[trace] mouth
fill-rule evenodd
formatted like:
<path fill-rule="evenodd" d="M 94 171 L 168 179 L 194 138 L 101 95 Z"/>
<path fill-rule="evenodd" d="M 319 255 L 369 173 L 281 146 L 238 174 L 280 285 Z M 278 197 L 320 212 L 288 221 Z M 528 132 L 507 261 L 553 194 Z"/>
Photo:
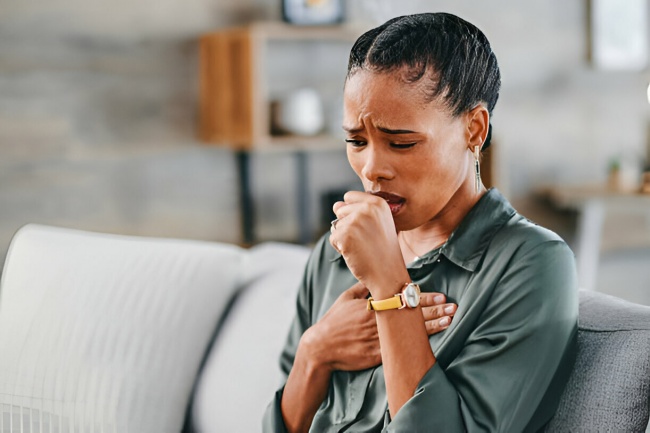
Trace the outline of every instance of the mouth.
<path fill-rule="evenodd" d="M 370 192 L 370 194 L 377 196 L 385 200 L 389 206 L 392 214 L 394 217 L 402 209 L 406 201 L 406 199 L 398 195 L 386 192 L 380 191 L 375 192 Z"/>

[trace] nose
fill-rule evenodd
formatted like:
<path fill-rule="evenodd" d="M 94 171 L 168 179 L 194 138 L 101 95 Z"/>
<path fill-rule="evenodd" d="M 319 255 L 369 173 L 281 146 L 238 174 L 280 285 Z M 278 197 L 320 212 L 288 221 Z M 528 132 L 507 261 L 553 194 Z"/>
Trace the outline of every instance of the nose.
<path fill-rule="evenodd" d="M 383 180 L 388 180 L 392 179 L 394 174 L 391 165 L 388 153 L 379 146 L 369 144 L 360 155 L 362 159 L 361 176 L 366 180 L 374 184 L 376 184 Z"/>

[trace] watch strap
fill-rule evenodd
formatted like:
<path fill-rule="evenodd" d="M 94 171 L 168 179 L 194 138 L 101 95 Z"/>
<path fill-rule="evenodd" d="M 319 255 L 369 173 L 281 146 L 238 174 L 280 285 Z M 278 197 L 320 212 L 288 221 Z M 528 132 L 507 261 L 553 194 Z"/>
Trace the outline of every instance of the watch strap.
<path fill-rule="evenodd" d="M 380 311 L 392 309 L 400 309 L 404 307 L 401 294 L 398 294 L 394 296 L 384 300 L 375 300 L 372 298 L 368 299 L 367 307 L 369 311 Z"/>

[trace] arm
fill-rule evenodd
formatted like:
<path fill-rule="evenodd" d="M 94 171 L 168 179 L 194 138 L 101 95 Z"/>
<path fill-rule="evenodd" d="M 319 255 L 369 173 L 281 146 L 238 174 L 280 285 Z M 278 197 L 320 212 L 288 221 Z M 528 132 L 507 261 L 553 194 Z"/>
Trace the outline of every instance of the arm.
<path fill-rule="evenodd" d="M 314 281 L 319 280 L 313 276 L 330 264 L 322 259 L 323 244 L 319 244 L 308 263 L 298 297 L 296 316 L 292 324 L 287 342 L 281 358 L 282 369 L 288 376 L 286 384 L 276 395 L 274 400 L 267 409 L 263 423 L 265 432 L 291 432 L 308 431 L 314 416 L 327 394 L 331 373 L 335 370 L 360 370 L 376 366 L 381 362 L 374 314 L 366 310 L 366 298 L 368 291 L 359 283 L 342 293 L 322 318 L 314 325 L 311 312 L 314 307 Z"/>
<path fill-rule="evenodd" d="M 325 365 L 317 361 L 314 356 L 310 356 L 310 349 L 306 349 L 305 346 L 313 346 L 313 343 L 307 343 L 299 346 L 294 365 L 289 375 L 282 394 L 280 408 L 282 418 L 288 432 L 308 432 L 314 416 L 327 393 L 331 372 Z"/>
<path fill-rule="evenodd" d="M 532 250 L 516 254 L 510 267 L 498 283 L 484 312 L 460 353 L 444 370 L 436 363 L 423 377 L 414 394 L 386 428 L 386 432 L 431 431 L 459 432 L 464 431 L 527 431 L 541 426 L 529 425 L 546 391 L 560 372 L 570 370 L 572 345 L 577 323 L 577 295 L 573 254 L 562 242 L 552 241 L 538 246 Z M 540 423 L 547 421 L 554 408 L 541 408 L 545 413 Z"/>
<path fill-rule="evenodd" d="M 305 331 L 300 341 L 294 363 L 285 386 L 281 404 L 282 414 L 288 432 L 307 432 L 312 423 L 313 417 L 326 396 L 332 372 L 336 370 L 350 371 L 366 369 L 381 364 L 376 322 L 372 313 L 366 310 L 366 298 L 368 291 L 362 284 L 358 283 L 340 296 L 320 321 Z"/>
<path fill-rule="evenodd" d="M 398 240 L 395 225 L 388 204 L 382 198 L 361 192 L 348 192 L 344 198 L 345 202 L 337 202 L 333 207 L 339 221 L 330 238 L 331 245 L 343 255 L 350 270 L 370 291 L 374 299 L 381 300 L 394 296 L 411 279 L 406 268 Z M 376 317 L 384 374 L 388 404 L 391 415 L 395 416 L 406 402 L 413 396 L 421 379 L 434 364 L 436 360 L 430 346 L 421 307 L 413 309 L 392 310 L 377 312 Z"/>
<path fill-rule="evenodd" d="M 414 309 L 376 311 L 376 318 L 386 385 L 389 413 L 394 416 L 413 395 L 419 383 L 428 370 L 437 362 L 430 346 L 427 333 L 424 324 L 422 311 L 420 306 Z M 390 289 L 374 290 L 385 295 L 380 295 L 382 300 L 393 295 L 397 291 L 394 287 L 390 296 Z M 403 281 L 411 281 L 408 273 L 404 270 Z"/>
<path fill-rule="evenodd" d="M 366 310 L 366 296 L 369 292 L 361 285 L 356 285 L 344 292 L 316 325 L 310 326 L 313 319 L 310 312 L 319 301 L 313 299 L 312 287 L 318 279 L 313 277 L 314 273 L 320 271 L 329 264 L 328 260 L 321 262 L 318 258 L 318 245 L 313 256 L 308 264 L 298 296 L 297 310 L 281 360 L 282 369 L 289 377 L 285 386 L 277 392 L 274 400 L 268 408 L 264 418 L 264 432 L 276 432 L 299 431 L 308 429 L 317 410 L 327 395 L 332 370 L 361 370 L 380 363 L 379 343 L 374 313 Z M 456 310 L 456 304 L 447 304 L 445 296 L 437 293 L 427 293 L 422 296 L 425 324 L 427 335 L 433 335 L 447 328 Z"/>

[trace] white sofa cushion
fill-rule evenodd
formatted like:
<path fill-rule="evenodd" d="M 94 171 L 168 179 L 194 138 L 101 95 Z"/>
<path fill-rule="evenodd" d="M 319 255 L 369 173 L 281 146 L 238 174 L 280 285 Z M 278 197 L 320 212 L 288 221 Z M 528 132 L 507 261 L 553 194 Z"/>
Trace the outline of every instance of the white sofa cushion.
<path fill-rule="evenodd" d="M 205 350 L 221 313 L 237 286 L 243 262 L 243 250 L 235 246 L 192 241 L 141 238 L 100 234 L 30 225 L 21 229 L 12 242 L 2 277 L 0 296 L 0 402 L 3 426 L 14 432 L 178 433 L 182 428 L 188 400 Z"/>
<path fill-rule="evenodd" d="M 287 244 L 267 243 L 252 248 L 249 252 L 246 276 L 248 283 L 239 294 L 221 329 L 208 357 L 196 391 L 192 413 L 193 430 L 202 433 L 237 432 L 253 433 L 261 430 L 261 420 L 266 407 L 284 379 L 279 366 L 279 357 L 287 336 L 290 323 L 295 313 L 295 299 L 309 253 L 309 248 Z"/>

